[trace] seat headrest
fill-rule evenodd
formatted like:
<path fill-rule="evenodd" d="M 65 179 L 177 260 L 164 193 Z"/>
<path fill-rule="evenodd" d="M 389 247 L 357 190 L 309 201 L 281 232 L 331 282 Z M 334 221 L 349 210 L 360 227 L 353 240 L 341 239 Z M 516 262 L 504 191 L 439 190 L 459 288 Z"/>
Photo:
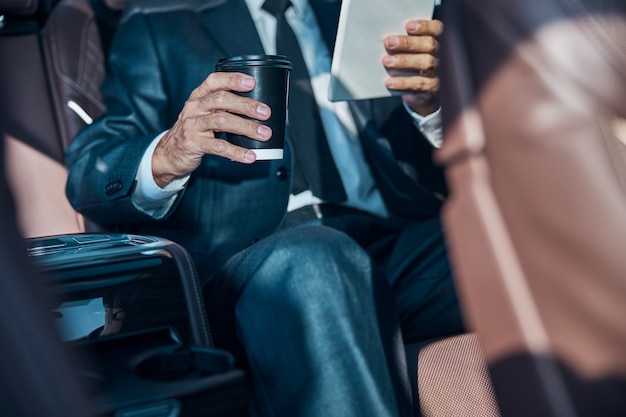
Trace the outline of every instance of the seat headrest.
<path fill-rule="evenodd" d="M 35 14 L 38 10 L 40 3 L 38 0 L 0 0 L 0 14 L 9 14 L 23 16 L 30 16 Z"/>

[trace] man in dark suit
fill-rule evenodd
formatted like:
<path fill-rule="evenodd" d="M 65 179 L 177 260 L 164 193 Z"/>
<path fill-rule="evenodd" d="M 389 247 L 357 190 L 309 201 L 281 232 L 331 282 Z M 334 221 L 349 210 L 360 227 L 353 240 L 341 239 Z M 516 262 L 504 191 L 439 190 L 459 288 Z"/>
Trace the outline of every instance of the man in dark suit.
<path fill-rule="evenodd" d="M 205 282 L 205 299 L 217 345 L 232 351 L 251 372 L 254 410 L 257 415 L 311 416 L 362 416 L 411 415 L 410 397 L 402 342 L 417 342 L 463 331 L 439 222 L 439 211 L 445 188 L 440 171 L 430 160 L 438 129 L 436 90 L 437 38 L 442 32 L 442 22 L 410 20 L 405 33 L 385 38 L 387 69 L 403 70 L 405 76 L 388 78 L 387 88 L 407 92 L 406 96 L 356 102 L 330 103 L 325 96 L 341 2 L 329 0 L 292 1 L 284 16 L 300 42 L 338 179 L 317 184 L 312 176 L 333 162 L 309 156 L 295 139 L 299 126 L 290 125 L 285 155 L 283 160 L 257 161 L 254 152 L 232 145 L 220 137 L 225 132 L 243 134 L 257 140 L 267 140 L 272 133 L 251 119 L 266 120 L 271 110 L 264 104 L 233 93 L 253 90 L 256 80 L 243 74 L 211 73 L 221 56 L 281 52 L 274 42 L 280 16 L 266 10 L 263 0 L 190 0 L 181 2 L 147 1 L 127 6 L 113 42 L 109 63 L 111 72 L 103 87 L 108 113 L 78 135 L 68 149 L 68 197 L 76 209 L 92 220 L 130 232 L 159 235 L 183 244 L 192 255 Z M 293 177 L 304 170 L 304 181 Z"/>

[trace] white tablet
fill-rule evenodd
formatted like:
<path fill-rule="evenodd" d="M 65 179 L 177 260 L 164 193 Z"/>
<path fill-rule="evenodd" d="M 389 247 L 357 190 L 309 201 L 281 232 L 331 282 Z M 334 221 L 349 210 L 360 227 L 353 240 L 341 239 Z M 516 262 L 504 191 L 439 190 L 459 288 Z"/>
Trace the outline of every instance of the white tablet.
<path fill-rule="evenodd" d="M 384 37 L 391 34 L 406 35 L 405 24 L 409 19 L 432 19 L 436 0 L 343 0 L 342 4 L 338 30 L 332 64 L 328 96 L 330 101 L 356 100 L 389 96 L 402 93 L 389 90 L 384 86 L 384 81 L 389 75 L 382 63 L 382 58 L 386 53 L 383 43 Z"/>

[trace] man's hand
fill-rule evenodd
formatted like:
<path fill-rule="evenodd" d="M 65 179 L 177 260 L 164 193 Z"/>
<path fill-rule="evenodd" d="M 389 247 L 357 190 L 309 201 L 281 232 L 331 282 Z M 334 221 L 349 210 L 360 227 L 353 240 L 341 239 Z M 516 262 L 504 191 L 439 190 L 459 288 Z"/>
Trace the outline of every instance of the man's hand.
<path fill-rule="evenodd" d="M 247 92 L 253 90 L 256 83 L 254 78 L 245 74 L 237 73 L 217 72 L 209 75 L 200 86 L 193 91 L 186 102 L 175 123 L 163 137 L 154 151 L 152 162 L 152 169 L 155 182 L 163 188 L 173 180 L 190 174 L 199 166 L 205 154 L 218 155 L 239 162 L 249 164 L 255 162 L 256 156 L 253 151 L 239 147 L 217 137 L 218 132 L 227 132 L 243 135 L 261 141 L 267 141 L 272 133 L 270 128 L 241 116 L 262 120 L 268 120 L 271 110 L 268 106 L 253 99 L 239 96 L 232 91 Z"/>
<path fill-rule="evenodd" d="M 410 20 L 405 27 L 408 35 L 391 35 L 384 38 L 384 45 L 388 53 L 383 58 L 383 64 L 392 76 L 386 80 L 386 87 L 392 90 L 407 91 L 402 97 L 412 110 L 421 115 L 427 115 L 437 110 L 439 106 L 438 98 L 439 84 L 439 78 L 437 73 L 439 44 L 438 39 L 443 31 L 443 23 L 438 20 Z"/>

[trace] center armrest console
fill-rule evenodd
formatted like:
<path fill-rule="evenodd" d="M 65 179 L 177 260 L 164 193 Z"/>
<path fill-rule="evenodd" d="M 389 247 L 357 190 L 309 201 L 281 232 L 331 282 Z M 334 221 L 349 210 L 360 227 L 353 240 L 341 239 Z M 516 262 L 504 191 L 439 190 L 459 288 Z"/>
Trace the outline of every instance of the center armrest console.
<path fill-rule="evenodd" d="M 52 313 L 64 342 L 81 359 L 78 373 L 98 416 L 144 417 L 248 416 L 247 381 L 245 372 L 237 368 L 232 354 L 214 347 L 194 265 L 186 251 L 176 243 L 156 237 L 122 234 L 75 234 L 26 239 L 27 250 L 35 266 L 45 277 L 55 297 Z"/>

